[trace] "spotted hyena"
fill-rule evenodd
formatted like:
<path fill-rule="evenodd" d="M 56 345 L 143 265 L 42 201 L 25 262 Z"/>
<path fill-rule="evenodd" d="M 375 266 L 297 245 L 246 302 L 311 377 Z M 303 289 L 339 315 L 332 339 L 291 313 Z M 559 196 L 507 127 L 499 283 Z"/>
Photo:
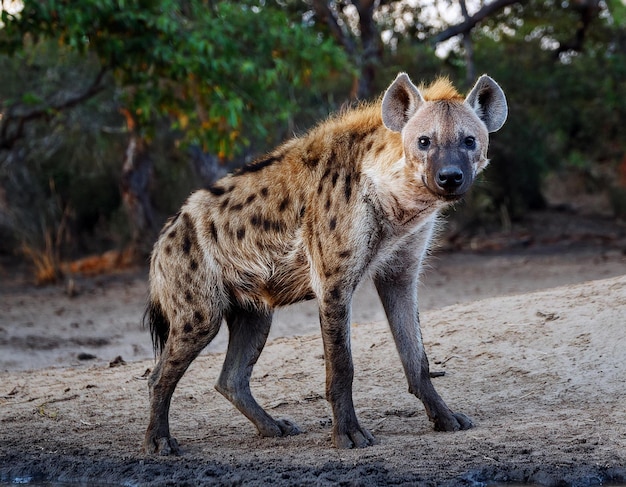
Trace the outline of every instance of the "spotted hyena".
<path fill-rule="evenodd" d="M 327 120 L 303 136 L 292 139 L 255 162 L 192 194 L 177 215 L 167 222 L 153 250 L 150 273 L 150 301 L 146 313 L 156 349 L 162 354 L 149 380 L 151 408 L 144 446 L 148 453 L 179 454 L 179 445 L 170 435 L 168 416 L 171 397 L 179 379 L 202 349 L 215 337 L 224 319 L 229 327 L 229 343 L 223 368 L 215 387 L 253 423 L 263 437 L 299 434 L 299 428 L 289 420 L 272 418 L 252 397 L 249 382 L 252 370 L 266 342 L 274 308 L 309 299 L 318 299 L 326 372 L 326 395 L 333 412 L 332 443 L 339 448 L 364 447 L 375 443 L 374 436 L 357 421 L 352 398 L 353 368 L 350 346 L 351 299 L 357 286 L 367 274 L 372 277 L 385 310 L 411 392 L 421 400 L 436 430 L 451 431 L 470 428 L 473 424 L 464 414 L 452 412 L 432 386 L 420 331 L 417 296 L 420 269 L 441 210 L 464 195 L 487 162 L 488 133 L 500 129 L 508 115 L 504 93 L 490 77 L 482 75 L 465 99 L 444 79 L 426 88 L 416 88 L 406 74 L 401 73 L 385 92 L 382 101 L 350 110 Z"/>

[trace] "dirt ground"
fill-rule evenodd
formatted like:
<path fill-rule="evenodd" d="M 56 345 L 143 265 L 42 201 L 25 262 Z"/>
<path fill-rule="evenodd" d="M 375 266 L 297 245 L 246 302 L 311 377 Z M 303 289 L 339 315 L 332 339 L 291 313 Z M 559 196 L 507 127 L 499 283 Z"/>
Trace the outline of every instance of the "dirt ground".
<path fill-rule="evenodd" d="M 361 288 L 354 304 L 352 338 L 355 367 L 355 405 L 361 422 L 376 435 L 380 443 L 364 450 L 342 451 L 330 447 L 331 411 L 324 397 L 324 369 L 315 302 L 279 311 L 271 336 L 252 377 L 253 392 L 272 415 L 291 418 L 306 431 L 299 436 L 271 439 L 258 437 L 253 426 L 212 387 L 220 370 L 227 336 L 221 334 L 187 372 L 174 395 L 170 426 L 186 454 L 178 458 L 146 457 L 140 452 L 147 411 L 146 373 L 153 365 L 150 337 L 139 327 L 147 290 L 145 268 L 92 278 L 75 278 L 72 298 L 66 285 L 38 288 L 30 285 L 25 270 L 4 264 L 0 271 L 0 482 L 69 482 L 87 485 L 316 485 L 484 485 L 494 482 L 524 482 L 546 485 L 626 484 L 626 233 L 623 226 L 588 229 L 597 223 L 590 219 L 585 230 L 574 232 L 560 227 L 538 239 L 532 227 L 501 236 L 449 241 L 430 261 L 420 293 L 423 332 L 432 370 L 446 373 L 433 382 L 450 407 L 470 415 L 476 428 L 458 433 L 434 433 L 420 402 L 408 393 L 402 369 L 380 307 L 369 283 Z M 535 227 L 546 223 L 537 216 Z"/>

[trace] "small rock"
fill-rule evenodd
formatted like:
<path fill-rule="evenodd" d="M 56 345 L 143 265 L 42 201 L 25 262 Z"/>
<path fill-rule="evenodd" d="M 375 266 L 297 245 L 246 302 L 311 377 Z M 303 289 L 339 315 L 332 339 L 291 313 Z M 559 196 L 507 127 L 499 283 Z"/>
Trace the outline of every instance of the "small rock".
<path fill-rule="evenodd" d="M 78 360 L 93 360 L 97 358 L 95 355 L 88 353 L 86 353 L 82 352 L 77 355 Z"/>
<path fill-rule="evenodd" d="M 126 363 L 122 357 L 121 356 L 117 356 L 116 358 L 112 360 L 109 364 L 109 367 L 114 367 L 126 365 Z"/>
<path fill-rule="evenodd" d="M 75 297 L 79 294 L 79 290 L 74 280 L 75 279 L 70 278 L 67 282 L 66 289 L 66 294 L 71 298 Z"/>

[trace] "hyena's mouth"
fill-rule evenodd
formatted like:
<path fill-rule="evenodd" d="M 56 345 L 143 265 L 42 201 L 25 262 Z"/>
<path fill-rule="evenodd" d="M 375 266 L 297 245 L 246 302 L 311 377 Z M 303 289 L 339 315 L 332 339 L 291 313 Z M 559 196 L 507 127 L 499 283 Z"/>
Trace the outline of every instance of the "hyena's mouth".
<path fill-rule="evenodd" d="M 439 187 L 433 184 L 430 184 L 426 176 L 422 176 L 422 181 L 429 195 L 433 196 L 436 200 L 448 203 L 455 202 L 461 200 L 465 195 L 467 191 L 465 189 L 459 188 L 461 190 L 453 189 L 447 189 Z"/>
<path fill-rule="evenodd" d="M 464 197 L 465 193 L 464 191 L 463 193 L 459 194 L 445 194 L 440 196 L 441 199 L 447 202 L 455 202 L 460 200 Z"/>

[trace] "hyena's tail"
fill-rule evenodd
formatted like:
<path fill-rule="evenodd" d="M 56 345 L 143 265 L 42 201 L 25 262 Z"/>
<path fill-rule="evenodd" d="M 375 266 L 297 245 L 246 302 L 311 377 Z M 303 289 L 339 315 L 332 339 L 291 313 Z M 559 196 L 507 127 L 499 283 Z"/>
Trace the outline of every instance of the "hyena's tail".
<path fill-rule="evenodd" d="M 156 355 L 161 353 L 168 339 L 170 326 L 168 319 L 167 319 L 159 302 L 151 300 L 146 309 L 143 318 L 143 323 L 144 327 L 149 327 L 152 339 L 154 352 Z"/>

